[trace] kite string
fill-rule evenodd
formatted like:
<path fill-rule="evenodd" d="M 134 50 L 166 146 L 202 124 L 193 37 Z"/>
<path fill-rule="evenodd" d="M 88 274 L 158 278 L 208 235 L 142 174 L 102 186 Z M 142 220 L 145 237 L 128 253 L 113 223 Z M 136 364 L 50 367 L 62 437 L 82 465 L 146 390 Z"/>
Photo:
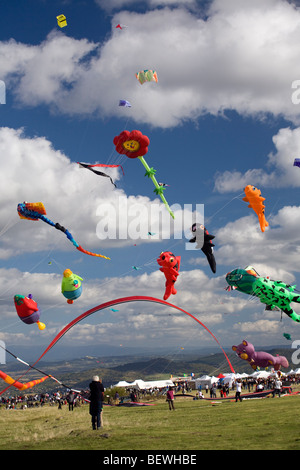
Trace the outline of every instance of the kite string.
<path fill-rule="evenodd" d="M 14 226 L 19 223 L 19 221 L 14 215 L 13 217 L 8 220 L 8 221 L 4 226 L 0 232 L 0 237 L 4 234 Z"/>
<path fill-rule="evenodd" d="M 235 199 L 239 199 L 244 193 L 240 193 L 240 194 L 234 197 L 225 204 L 211 216 L 210 215 L 209 220 L 212 220 L 215 216 L 216 215 L 221 211 Z"/>

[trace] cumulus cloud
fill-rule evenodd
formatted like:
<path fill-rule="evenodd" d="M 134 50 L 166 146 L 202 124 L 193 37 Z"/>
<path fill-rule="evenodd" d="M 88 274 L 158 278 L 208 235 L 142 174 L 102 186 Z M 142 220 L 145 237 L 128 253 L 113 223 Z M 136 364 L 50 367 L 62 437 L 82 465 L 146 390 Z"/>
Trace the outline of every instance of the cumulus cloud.
<path fill-rule="evenodd" d="M 298 168 L 293 166 L 294 159 L 300 157 L 300 128 L 292 129 L 290 127 L 280 129 L 276 135 L 272 139 L 276 150 L 268 155 L 266 159 L 265 169 L 261 168 L 255 169 L 250 169 L 243 173 L 233 169 L 232 171 L 228 170 L 222 173 L 217 173 L 215 177 L 215 191 L 222 193 L 238 191 L 244 188 L 251 180 L 251 184 L 261 187 L 300 187 L 300 181 Z"/>
<path fill-rule="evenodd" d="M 33 222 L 19 219 L 17 212 L 17 204 L 24 201 L 44 203 L 49 219 L 60 224 L 69 229 L 77 242 L 90 251 L 100 250 L 100 247 L 132 245 L 132 240 L 149 241 L 148 230 L 158 230 L 162 238 L 166 238 L 174 231 L 178 232 L 183 228 L 184 218 L 179 207 L 175 208 L 176 225 L 171 219 L 164 205 L 157 198 L 153 201 L 144 196 L 127 196 L 123 190 L 114 188 L 109 179 L 97 176 L 90 172 L 81 168 L 60 151 L 55 149 L 49 140 L 43 137 L 27 137 L 23 129 L 0 128 L 0 153 L 6 157 L 0 160 L 0 179 L 2 203 L 0 208 L 1 232 L 1 244 L 0 257 L 4 259 L 23 252 L 36 252 L 54 249 L 70 251 L 75 249 L 64 235 L 42 222 Z M 122 176 L 117 168 L 105 169 L 116 182 Z M 158 241 L 159 237 L 153 237 L 152 241 Z M 189 212 L 191 218 L 193 212 Z M 182 219 L 182 224 L 178 224 Z"/>
<path fill-rule="evenodd" d="M 282 328 L 279 321 L 274 321 L 263 319 L 252 322 L 241 322 L 233 326 L 234 330 L 244 334 L 251 334 L 262 333 L 268 335 L 273 335 L 279 333 Z"/>
<path fill-rule="evenodd" d="M 252 265 L 263 276 L 269 276 L 275 279 L 281 279 L 288 283 L 295 283 L 295 273 L 299 273 L 299 262 L 300 252 L 299 248 L 300 240 L 297 225 L 299 223 L 300 211 L 300 206 L 285 206 L 275 214 L 269 218 L 270 225 L 267 230 L 262 234 L 256 217 L 252 215 L 238 219 L 234 222 L 230 222 L 216 231 L 216 237 L 218 244 L 215 254 L 218 264 L 235 267 L 239 267 L 243 268 L 248 265 Z"/>
<path fill-rule="evenodd" d="M 181 2 L 175 2 L 175 7 L 155 8 L 144 13 L 120 11 L 112 19 L 112 25 L 119 22 L 128 26 L 121 31 L 113 27 L 111 34 L 103 43 L 96 44 L 87 40 L 64 36 L 63 32 L 52 32 L 41 44 L 33 46 L 10 41 L 0 44 L 0 73 L 19 105 L 31 105 L 46 104 L 58 112 L 73 115 L 94 113 L 98 116 L 119 116 L 128 111 L 119 109 L 117 104 L 120 97 L 128 99 L 132 104 L 131 118 L 137 122 L 165 128 L 175 126 L 187 120 L 193 120 L 206 113 L 219 114 L 228 109 L 234 109 L 241 114 L 258 116 L 270 113 L 290 119 L 297 123 L 299 116 L 298 106 L 292 103 L 292 82 L 300 77 L 300 64 L 298 58 L 298 46 L 300 39 L 300 11 L 294 5 L 282 0 L 254 0 L 246 5 L 243 1 L 213 0 L 207 17 L 203 18 L 182 6 Z M 157 69 L 159 83 L 147 83 L 141 86 L 135 77 L 135 72 L 147 68 Z M 164 6 L 167 2 L 158 2 Z"/>
<path fill-rule="evenodd" d="M 163 274 L 158 271 L 149 274 L 145 273 L 139 276 L 128 275 L 114 278 L 94 279 L 88 282 L 83 281 L 83 294 L 72 306 L 67 305 L 66 300 L 60 292 L 61 274 L 53 273 L 22 272 L 15 269 L 0 269 L 0 283 L 2 287 L 2 296 L 0 300 L 3 322 L 9 326 L 14 318 L 13 328 L 7 341 L 26 344 L 34 337 L 45 342 L 53 337 L 62 327 L 62 317 L 65 324 L 95 304 L 95 299 L 101 298 L 101 303 L 116 298 L 132 296 L 132 285 L 134 284 L 134 295 L 147 295 L 151 297 L 163 298 L 165 280 Z M 112 336 L 115 341 L 133 341 L 141 344 L 148 338 L 158 345 L 168 335 L 168 340 L 188 344 L 192 337 L 194 342 L 201 341 L 210 343 L 212 339 L 201 325 L 195 323 L 194 319 L 167 306 L 146 302 L 135 302 L 115 307 L 119 312 L 113 312 L 108 309 L 91 316 L 67 335 L 65 342 L 70 343 L 86 344 L 89 340 L 94 344 L 100 341 L 110 343 Z M 225 320 L 223 314 L 229 308 L 221 302 L 223 291 L 216 280 L 210 280 L 201 270 L 181 271 L 177 296 L 169 300 L 175 305 L 184 305 L 184 309 L 213 330 Z M 24 325 L 17 317 L 12 300 L 16 292 L 26 295 L 31 292 L 41 311 L 41 319 L 47 326 L 42 333 L 34 326 Z M 23 337 L 24 328 L 29 335 Z M 199 294 L 199 285 L 203 286 Z"/>

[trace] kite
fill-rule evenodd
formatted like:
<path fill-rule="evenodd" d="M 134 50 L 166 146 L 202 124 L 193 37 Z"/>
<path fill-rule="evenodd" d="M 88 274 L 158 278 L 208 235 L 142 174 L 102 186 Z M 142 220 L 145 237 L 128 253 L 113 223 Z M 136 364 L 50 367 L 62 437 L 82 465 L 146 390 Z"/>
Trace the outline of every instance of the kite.
<path fill-rule="evenodd" d="M 140 270 L 141 268 L 136 266 L 132 266 L 133 269 L 136 270 Z"/>
<path fill-rule="evenodd" d="M 229 359 L 217 338 L 214 335 L 208 328 L 208 327 L 197 318 L 188 312 L 177 306 L 163 300 L 151 297 L 145 296 L 130 296 L 109 301 L 99 305 L 85 312 L 74 319 L 59 332 L 44 351 L 34 364 L 30 366 L 28 370 L 24 375 L 28 372 L 43 358 L 48 351 L 52 349 L 63 336 L 74 326 L 89 316 L 97 312 L 106 308 L 110 308 L 119 304 L 138 301 L 145 301 L 152 302 L 165 305 L 175 309 L 187 315 L 194 320 L 204 328 L 212 337 L 217 343 L 221 349 L 227 361 L 230 368 L 231 372 L 235 373 L 234 369 Z M 6 390 L 0 392 L 0 396 Z"/>
<path fill-rule="evenodd" d="M 93 165 L 80 162 L 76 162 L 79 164 L 80 168 L 85 168 L 91 171 L 97 175 L 109 178 L 112 184 L 116 187 L 116 185 L 113 181 L 111 177 L 105 173 L 94 169 L 94 167 L 101 166 L 105 166 L 116 167 L 120 165 L 111 165 L 93 164 Z"/>
<path fill-rule="evenodd" d="M 294 322 L 300 322 L 300 315 L 293 310 L 290 305 L 291 302 L 295 302 L 300 303 L 300 295 L 293 293 L 297 286 L 291 286 L 281 281 L 275 281 L 268 278 L 259 276 L 258 274 L 252 266 L 249 266 L 244 269 L 236 269 L 226 274 L 226 280 L 230 287 L 234 287 L 239 291 L 259 298 L 261 302 L 267 305 L 268 309 L 272 310 L 277 307 L 291 318 Z"/>
<path fill-rule="evenodd" d="M 131 107 L 131 105 L 129 101 L 125 100 L 119 100 L 119 106 L 126 107 Z"/>
<path fill-rule="evenodd" d="M 299 158 L 295 158 L 293 166 L 297 166 L 300 167 L 300 159 Z"/>
<path fill-rule="evenodd" d="M 12 385 L 21 390 L 25 390 L 24 385 L 26 388 L 30 388 L 44 381 L 48 378 L 50 378 L 57 383 L 62 386 L 78 393 L 81 393 L 77 390 L 75 390 L 68 386 L 64 384 L 52 375 L 49 374 L 29 364 L 25 361 L 21 359 L 6 348 L 0 345 L 0 347 L 13 357 L 18 361 L 23 364 L 30 368 L 23 374 L 23 376 L 27 374 L 29 370 L 33 369 L 45 376 L 41 380 L 37 380 L 29 382 L 25 384 L 20 383 L 19 381 L 22 376 L 15 380 L 8 376 L 4 372 L 0 371 L 0 378 L 4 379 L 9 385 L 6 389 L 1 392 L 0 391 L 0 395 L 10 388 Z M 84 397 L 81 398 L 85 399 Z"/>
<path fill-rule="evenodd" d="M 154 191 L 161 199 L 164 203 L 172 218 L 174 218 L 174 215 L 169 206 L 164 196 L 163 191 L 167 188 L 160 186 L 155 177 L 156 170 L 154 168 L 150 168 L 144 158 L 144 155 L 148 152 L 148 148 L 150 141 L 148 137 L 144 135 L 138 130 L 134 130 L 130 132 L 125 130 L 113 139 L 113 143 L 115 144 L 116 151 L 120 154 L 126 155 L 128 157 L 133 159 L 138 158 L 141 162 L 146 170 L 145 176 L 148 176 L 152 181 L 156 189 Z"/>
<path fill-rule="evenodd" d="M 284 337 L 288 340 L 292 340 L 292 339 L 291 335 L 287 333 L 283 333 L 283 337 Z"/>
<path fill-rule="evenodd" d="M 145 69 L 147 70 L 143 70 L 137 73 L 136 72 L 136 77 L 140 83 L 140 84 L 144 84 L 146 82 L 150 82 L 155 81 L 157 84 L 158 80 L 158 79 L 156 71 Z"/>
<path fill-rule="evenodd" d="M 160 269 L 164 274 L 166 279 L 165 288 L 165 293 L 163 299 L 166 300 L 170 297 L 171 294 L 176 295 L 177 291 L 174 286 L 174 285 L 177 280 L 179 273 L 181 257 L 179 256 L 176 257 L 173 253 L 169 252 L 162 252 L 157 260 L 158 264 L 162 267 Z"/>
<path fill-rule="evenodd" d="M 96 174 L 98 174 L 101 176 L 108 176 L 96 170 L 93 170 L 94 167 L 100 167 L 115 168 L 120 167 L 122 170 L 123 175 L 124 175 L 124 171 L 122 166 L 120 165 L 99 164 L 89 164 L 78 162 L 77 162 L 82 168 L 86 168 L 92 171 Z"/>
<path fill-rule="evenodd" d="M 259 221 L 260 227 L 262 232 L 264 232 L 266 227 L 269 225 L 265 218 L 265 207 L 263 203 L 263 201 L 266 199 L 261 196 L 261 191 L 255 187 L 251 185 L 248 185 L 244 188 L 245 196 L 242 200 L 249 203 L 248 207 L 253 209 L 256 214 L 257 214 Z"/>
<path fill-rule="evenodd" d="M 45 324 L 39 321 L 40 315 L 39 309 L 37 303 L 32 299 L 32 295 L 30 293 L 27 297 L 20 295 L 14 295 L 14 301 L 16 310 L 19 317 L 25 324 L 30 324 L 37 323 L 39 329 L 41 330 L 45 329 Z"/>
<path fill-rule="evenodd" d="M 41 379 L 33 380 L 26 383 L 22 383 L 17 380 L 15 380 L 11 377 L 2 371 L 0 369 L 0 378 L 10 385 L 12 385 L 18 389 L 18 390 L 23 391 L 28 389 L 43 382 L 47 379 L 50 377 L 48 376 L 42 377 Z"/>
<path fill-rule="evenodd" d="M 69 269 L 66 269 L 63 274 L 63 277 L 61 287 L 61 291 L 63 295 L 67 298 L 67 303 L 72 304 L 74 300 L 75 300 L 81 296 L 82 292 L 82 284 L 81 282 L 83 279 L 74 273 Z"/>
<path fill-rule="evenodd" d="M 62 27 L 60 28 L 67 26 L 67 23 L 65 15 L 62 14 L 56 17 L 57 19 L 58 26 Z"/>
<path fill-rule="evenodd" d="M 237 346 L 232 346 L 233 351 L 235 351 L 240 358 L 247 361 L 255 371 L 258 367 L 265 368 L 270 366 L 277 370 L 279 370 L 281 366 L 285 368 L 289 367 L 289 363 L 286 357 L 277 355 L 278 356 L 273 356 L 267 352 L 261 351 L 256 352 L 254 346 L 250 343 L 243 339 L 243 342 Z"/>
<path fill-rule="evenodd" d="M 90 252 L 82 248 L 74 239 L 71 233 L 65 228 L 58 223 L 52 222 L 49 218 L 45 217 L 46 211 L 43 202 L 29 203 L 26 202 L 22 203 L 18 203 L 17 210 L 20 218 L 23 219 L 31 220 L 35 221 L 39 219 L 66 234 L 67 237 L 76 248 L 79 251 L 88 255 L 93 256 L 100 257 L 108 260 L 111 259 L 103 255 Z"/>
<path fill-rule="evenodd" d="M 201 249 L 205 255 L 208 261 L 210 267 L 213 273 L 216 273 L 216 263 L 213 251 L 213 247 L 216 246 L 211 242 L 216 236 L 209 234 L 208 230 L 201 224 L 194 223 L 191 230 L 196 235 L 189 241 L 192 243 L 197 243 L 196 247 Z"/>

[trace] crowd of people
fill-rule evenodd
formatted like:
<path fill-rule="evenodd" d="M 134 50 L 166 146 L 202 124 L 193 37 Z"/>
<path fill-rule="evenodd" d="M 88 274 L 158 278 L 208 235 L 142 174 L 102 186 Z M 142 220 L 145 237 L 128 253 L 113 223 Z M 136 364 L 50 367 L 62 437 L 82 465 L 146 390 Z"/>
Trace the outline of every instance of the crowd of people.
<path fill-rule="evenodd" d="M 229 396 L 231 391 L 235 394 L 236 401 L 239 400 L 242 393 L 260 392 L 266 390 L 273 390 L 273 397 L 277 394 L 281 396 L 283 384 L 286 383 L 292 386 L 300 383 L 300 376 L 296 376 L 294 375 L 281 377 L 281 373 L 268 376 L 267 378 L 252 378 L 254 377 L 234 380 L 230 388 L 228 383 L 225 383 L 221 380 L 212 384 L 211 386 L 207 385 L 204 386 L 206 397 L 209 393 L 210 398 L 213 399 L 217 398 L 219 393 L 219 398 L 225 398 Z M 202 385 L 198 390 L 198 398 L 205 398 Z"/>
<path fill-rule="evenodd" d="M 62 408 L 63 405 L 69 405 L 69 409 L 73 410 L 74 406 L 79 406 L 85 402 L 80 395 L 70 391 L 63 393 L 58 391 L 52 393 L 30 394 L 20 395 L 12 397 L 0 397 L 0 407 L 4 407 L 8 409 L 23 409 L 43 406 L 47 404 L 51 406 L 58 406 L 58 408 Z"/>
<path fill-rule="evenodd" d="M 0 398 L 0 407 L 4 407 L 8 409 L 23 409 L 43 406 L 47 404 L 50 406 L 57 406 L 60 410 L 64 406 L 68 406 L 69 411 L 73 411 L 74 407 L 78 407 L 84 404 L 89 404 L 93 430 L 101 427 L 102 412 L 103 404 L 105 399 L 104 392 L 104 388 L 98 376 L 94 376 L 91 383 L 89 384 L 89 388 L 78 393 L 72 390 L 58 391 L 51 393 L 34 393 L 15 396 L 6 398 L 2 396 Z M 215 399 L 219 397 L 224 398 L 234 395 L 238 401 L 242 393 L 258 392 L 266 390 L 273 390 L 273 396 L 277 395 L 281 396 L 283 384 L 289 383 L 290 387 L 300 383 L 300 376 L 288 376 L 280 377 L 275 374 L 266 378 L 260 378 L 256 379 L 251 377 L 243 379 L 238 379 L 232 383 L 231 387 L 220 380 L 212 385 L 199 386 L 195 398 L 206 398 Z M 125 396 L 120 397 L 117 391 L 114 397 L 108 396 L 108 404 L 119 404 L 128 399 L 133 402 L 138 402 L 144 399 L 148 396 L 153 397 L 166 396 L 171 410 L 174 409 L 174 399 L 176 395 L 183 395 L 192 392 L 193 387 L 190 381 L 175 383 L 170 394 L 168 388 L 154 388 L 142 390 L 137 389 L 127 390 Z"/>

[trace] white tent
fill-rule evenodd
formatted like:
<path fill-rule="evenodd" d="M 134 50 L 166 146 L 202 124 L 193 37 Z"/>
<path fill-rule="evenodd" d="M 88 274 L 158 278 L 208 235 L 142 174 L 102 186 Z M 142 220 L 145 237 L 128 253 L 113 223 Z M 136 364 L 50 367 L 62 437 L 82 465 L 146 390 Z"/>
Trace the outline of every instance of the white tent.
<path fill-rule="evenodd" d="M 201 387 L 205 387 L 207 385 L 210 387 L 213 383 L 217 382 L 219 379 L 213 376 L 211 377 L 207 375 L 204 375 L 199 378 L 196 378 L 194 382 L 195 382 L 195 388 L 198 389 L 199 389 L 200 385 Z"/>
<path fill-rule="evenodd" d="M 165 380 L 161 380 L 155 381 L 145 382 L 145 387 L 146 389 L 153 388 L 164 388 L 172 386 L 174 386 L 174 384 L 172 380 L 171 379 L 167 379 Z"/>
<path fill-rule="evenodd" d="M 241 378 L 241 375 L 237 373 L 231 373 L 227 375 L 226 375 L 224 379 L 223 378 L 223 382 L 226 386 L 226 383 L 231 389 L 233 382 L 234 382 L 239 378 Z"/>
<path fill-rule="evenodd" d="M 270 372 L 264 371 L 257 371 L 250 375 L 252 376 L 249 377 L 252 377 L 256 379 L 259 378 L 268 378 L 270 376 Z"/>
<path fill-rule="evenodd" d="M 118 383 L 113 386 L 116 387 L 126 387 L 130 385 L 128 382 L 124 381 L 119 381 Z"/>
<path fill-rule="evenodd" d="M 172 386 L 174 385 L 173 381 L 170 379 L 154 381 L 146 381 L 139 379 L 138 379 L 131 383 L 124 382 L 120 382 L 115 386 L 122 386 L 128 388 L 132 388 L 142 390 L 154 388 L 163 388 L 167 387 Z M 124 384 L 125 385 L 120 385 L 120 384 Z"/>

